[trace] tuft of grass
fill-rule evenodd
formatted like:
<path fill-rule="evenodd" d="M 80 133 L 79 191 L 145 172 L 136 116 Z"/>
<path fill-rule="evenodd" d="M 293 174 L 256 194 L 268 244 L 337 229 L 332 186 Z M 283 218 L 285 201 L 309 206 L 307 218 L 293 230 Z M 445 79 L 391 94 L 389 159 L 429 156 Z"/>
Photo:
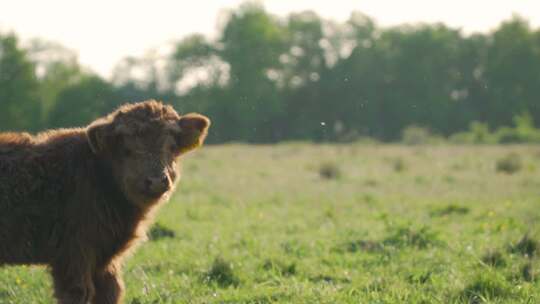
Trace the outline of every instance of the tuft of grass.
<path fill-rule="evenodd" d="M 506 260 L 504 254 L 502 253 L 498 250 L 488 250 L 483 256 L 481 260 L 485 264 L 492 267 L 497 267 L 497 268 L 506 266 Z"/>
<path fill-rule="evenodd" d="M 422 176 L 415 176 L 414 180 L 416 184 L 421 185 L 426 184 L 427 182 L 427 181 L 426 177 Z"/>
<path fill-rule="evenodd" d="M 407 167 L 407 166 L 403 158 L 397 158 L 393 160 L 392 167 L 395 172 L 401 172 L 406 171 Z"/>
<path fill-rule="evenodd" d="M 456 182 L 456 178 L 454 176 L 450 175 L 446 175 L 442 178 L 444 179 L 442 180 L 449 184 L 455 184 Z"/>
<path fill-rule="evenodd" d="M 319 174 L 321 178 L 326 179 L 337 179 L 341 177 L 342 175 L 341 169 L 337 163 L 328 161 L 321 164 L 319 168 Z"/>
<path fill-rule="evenodd" d="M 354 253 L 358 252 L 377 253 L 388 253 L 392 250 L 407 247 L 413 247 L 419 249 L 423 249 L 442 244 L 442 242 L 439 238 L 437 233 L 433 231 L 427 226 L 423 226 L 417 229 L 407 226 L 400 226 L 388 228 L 388 236 L 380 240 L 359 240 L 347 242 L 342 246 L 338 247 L 337 251 L 343 251 L 343 249 L 347 252 Z"/>
<path fill-rule="evenodd" d="M 430 212 L 431 217 L 443 216 L 452 215 L 450 214 L 463 215 L 470 213 L 470 209 L 466 207 L 457 205 L 455 204 L 450 204 L 446 206 L 441 208 L 436 209 Z"/>
<path fill-rule="evenodd" d="M 407 281 L 412 284 L 425 284 L 430 282 L 432 277 L 432 272 L 430 271 L 415 271 L 415 272 L 408 275 L 407 277 Z"/>
<path fill-rule="evenodd" d="M 418 229 L 413 228 L 408 226 L 398 226 L 390 229 L 390 233 L 388 237 L 384 239 L 383 243 L 388 246 L 401 247 L 414 247 L 420 249 L 424 249 L 433 246 L 439 245 L 443 242 L 439 238 L 437 233 L 433 231 L 427 226 L 423 226 Z"/>
<path fill-rule="evenodd" d="M 322 283 L 320 282 L 331 284 L 347 284 L 351 283 L 351 280 L 347 278 L 339 277 L 332 275 L 317 275 L 312 277 L 311 278 L 310 276 L 309 281 L 316 283 Z"/>
<path fill-rule="evenodd" d="M 359 240 L 355 241 L 347 242 L 344 247 L 347 252 L 355 253 L 358 252 L 364 252 L 373 253 L 382 252 L 384 249 L 384 243 L 379 241 L 365 240 Z"/>
<path fill-rule="evenodd" d="M 528 257 L 533 257 L 536 253 L 538 250 L 539 246 L 539 242 L 535 239 L 531 237 L 530 237 L 529 233 L 526 233 L 518 242 L 514 244 L 510 244 L 509 249 L 510 252 L 515 253 L 521 254 Z"/>
<path fill-rule="evenodd" d="M 363 292 L 368 293 L 377 293 L 384 292 L 389 288 L 389 284 L 386 279 L 379 277 L 378 277 L 374 279 L 363 288 Z"/>
<path fill-rule="evenodd" d="M 236 275 L 233 270 L 232 263 L 228 261 L 221 257 L 217 257 L 214 261 L 209 270 L 205 273 L 204 277 L 205 281 L 210 283 L 214 283 L 221 287 L 238 286 L 240 281 Z"/>
<path fill-rule="evenodd" d="M 148 236 L 151 241 L 154 241 L 166 238 L 174 238 L 176 235 L 175 231 L 158 222 L 152 226 L 152 227 L 148 233 Z"/>
<path fill-rule="evenodd" d="M 307 254 L 308 250 L 305 245 L 300 242 L 297 240 L 288 240 L 281 243 L 281 247 L 284 253 L 288 254 L 286 255 L 294 256 L 299 258 L 303 257 Z"/>
<path fill-rule="evenodd" d="M 521 170 L 523 166 L 521 158 L 519 154 L 514 153 L 510 153 L 505 156 L 506 157 L 501 158 L 496 161 L 496 171 L 508 174 L 513 174 Z"/>
<path fill-rule="evenodd" d="M 460 295 L 461 300 L 472 304 L 476 304 L 490 302 L 488 303 L 494 302 L 503 303 L 499 301 L 510 298 L 514 295 L 512 288 L 501 276 L 494 273 L 490 273 L 488 274 L 478 274 L 473 281 L 468 284 L 462 291 Z"/>
<path fill-rule="evenodd" d="M 377 180 L 370 178 L 368 179 L 366 179 L 364 183 L 367 186 L 371 187 L 375 187 L 380 183 Z"/>
<path fill-rule="evenodd" d="M 292 262 L 293 263 L 284 263 L 284 262 L 272 259 L 267 259 L 262 266 L 263 269 L 267 271 L 271 271 L 279 274 L 279 275 L 287 277 L 295 275 L 297 272 L 297 267 L 296 263 Z"/>

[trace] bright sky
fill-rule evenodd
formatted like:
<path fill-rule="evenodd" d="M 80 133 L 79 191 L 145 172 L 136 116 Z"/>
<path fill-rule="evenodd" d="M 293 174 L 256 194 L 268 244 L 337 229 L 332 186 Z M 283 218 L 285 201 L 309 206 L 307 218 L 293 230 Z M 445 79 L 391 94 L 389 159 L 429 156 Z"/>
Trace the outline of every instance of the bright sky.
<path fill-rule="evenodd" d="M 206 0 L 190 1 L 168 0 L 94 0 L 90 1 L 62 0 L 35 1 L 27 0 L 0 0 L 0 32 L 13 31 L 25 40 L 36 37 L 52 40 L 78 52 L 80 62 L 104 76 L 108 76 L 117 62 L 125 56 L 140 56 L 150 49 L 158 47 L 194 32 L 215 36 L 218 16 L 224 8 L 234 8 L 244 1 L 240 0 Z M 453 27 L 462 28 L 465 32 L 488 31 L 516 13 L 528 19 L 534 27 L 540 27 L 540 0 L 455 0 L 451 1 L 431 0 L 373 0 L 369 1 L 355 0 L 268 0 L 262 1 L 269 12 L 280 15 L 308 9 L 316 11 L 322 17 L 345 21 L 353 10 L 358 10 L 372 17 L 382 26 L 422 22 L 443 22 Z"/>

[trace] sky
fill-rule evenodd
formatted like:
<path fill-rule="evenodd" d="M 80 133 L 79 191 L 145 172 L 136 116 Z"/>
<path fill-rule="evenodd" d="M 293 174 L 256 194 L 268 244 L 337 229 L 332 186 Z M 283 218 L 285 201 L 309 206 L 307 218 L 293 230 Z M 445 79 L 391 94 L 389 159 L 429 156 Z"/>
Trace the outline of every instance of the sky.
<path fill-rule="evenodd" d="M 103 76 L 108 77 L 117 63 L 126 56 L 141 56 L 150 49 L 157 48 L 180 39 L 192 33 L 202 33 L 212 37 L 216 37 L 218 20 L 223 16 L 223 10 L 235 8 L 245 1 L 239 0 L 205 0 L 191 1 L 169 0 L 95 0 L 91 1 L 73 0 L 0 0 L 0 32 L 14 31 L 24 41 L 34 38 L 41 38 L 57 42 L 77 52 L 81 63 Z M 540 0 L 455 0 L 451 1 L 429 0 L 375 0 L 367 1 L 355 0 L 269 0 L 261 1 L 270 13 L 285 16 L 292 11 L 313 10 L 323 17 L 340 21 L 346 21 L 354 9 L 371 17 L 381 26 L 391 26 L 405 23 L 434 22 L 442 22 L 454 28 L 460 28 L 466 33 L 491 31 L 503 20 L 509 19 L 515 13 L 529 20 L 532 26 L 540 28 Z"/>

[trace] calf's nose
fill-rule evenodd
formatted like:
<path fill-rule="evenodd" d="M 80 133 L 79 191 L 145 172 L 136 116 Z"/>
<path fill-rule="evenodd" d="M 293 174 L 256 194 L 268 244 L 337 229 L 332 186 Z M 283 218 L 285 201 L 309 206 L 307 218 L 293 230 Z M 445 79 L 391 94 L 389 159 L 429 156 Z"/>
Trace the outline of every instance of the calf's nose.
<path fill-rule="evenodd" d="M 148 191 L 154 194 L 161 194 L 169 190 L 170 188 L 170 183 L 169 178 L 165 175 L 161 175 L 163 176 L 154 177 L 150 177 L 146 178 L 145 183 L 146 186 Z"/>

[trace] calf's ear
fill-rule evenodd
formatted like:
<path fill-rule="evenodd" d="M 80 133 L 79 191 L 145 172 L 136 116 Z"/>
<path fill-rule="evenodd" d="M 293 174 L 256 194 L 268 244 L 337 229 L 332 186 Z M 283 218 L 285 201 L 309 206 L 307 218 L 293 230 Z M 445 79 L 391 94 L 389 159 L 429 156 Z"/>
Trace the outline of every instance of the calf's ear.
<path fill-rule="evenodd" d="M 106 141 L 107 131 L 109 123 L 105 121 L 100 121 L 98 120 L 89 126 L 86 131 L 87 139 L 90 147 L 93 152 L 98 155 L 104 152 L 106 148 Z"/>
<path fill-rule="evenodd" d="M 208 133 L 208 129 L 210 126 L 210 120 L 206 117 L 202 115 L 195 113 L 191 113 L 183 116 L 178 120 L 178 124 L 180 131 L 176 137 L 177 151 L 180 154 L 185 153 L 192 150 L 197 148 L 202 145 Z"/>

